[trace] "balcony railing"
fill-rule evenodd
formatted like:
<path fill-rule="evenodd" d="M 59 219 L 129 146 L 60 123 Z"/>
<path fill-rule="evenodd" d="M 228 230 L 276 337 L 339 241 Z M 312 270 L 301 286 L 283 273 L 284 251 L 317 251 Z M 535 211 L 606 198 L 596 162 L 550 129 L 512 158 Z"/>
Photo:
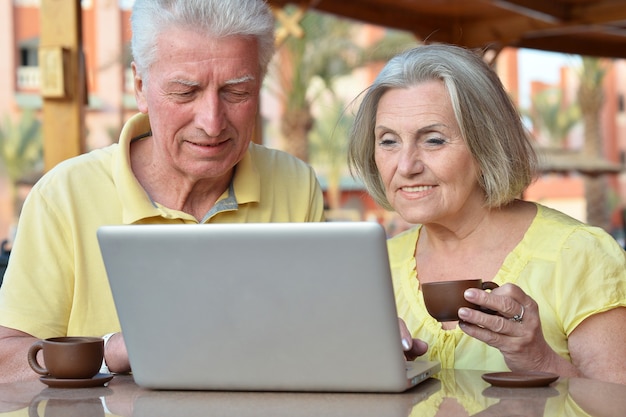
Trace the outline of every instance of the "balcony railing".
<path fill-rule="evenodd" d="M 40 87 L 40 74 L 39 67 L 35 66 L 22 66 L 17 68 L 17 87 L 18 91 L 25 90 L 38 90 Z"/>
<path fill-rule="evenodd" d="M 39 90 L 40 86 L 40 74 L 39 67 L 33 66 L 22 66 L 17 68 L 17 87 L 18 91 L 24 91 Z M 134 83 L 133 74 L 131 69 L 126 69 L 124 72 L 124 86 L 126 94 L 134 92 Z"/>
<path fill-rule="evenodd" d="M 132 69 L 128 68 L 129 69 L 125 69 L 124 74 L 125 78 L 124 82 L 125 92 L 130 93 L 134 92 L 134 81 Z"/>

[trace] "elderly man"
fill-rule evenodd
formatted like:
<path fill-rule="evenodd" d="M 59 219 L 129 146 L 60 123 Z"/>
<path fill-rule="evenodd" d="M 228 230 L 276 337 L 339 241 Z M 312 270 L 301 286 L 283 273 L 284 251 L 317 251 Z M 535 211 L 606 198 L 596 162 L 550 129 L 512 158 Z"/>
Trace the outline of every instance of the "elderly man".
<path fill-rule="evenodd" d="M 132 16 L 132 50 L 136 100 L 140 113 L 126 123 L 117 144 L 63 162 L 43 177 L 30 193 L 23 210 L 9 265 L 0 294 L 0 381 L 36 378 L 26 362 L 26 351 L 36 339 L 67 335 L 100 336 L 106 339 L 105 364 L 113 372 L 129 371 L 130 367 L 96 237 L 97 227 L 107 224 L 264 222 L 303 222 L 323 220 L 323 199 L 315 174 L 309 166 L 287 154 L 252 143 L 262 81 L 274 50 L 274 21 L 270 10 L 262 0 L 135 0 Z"/>

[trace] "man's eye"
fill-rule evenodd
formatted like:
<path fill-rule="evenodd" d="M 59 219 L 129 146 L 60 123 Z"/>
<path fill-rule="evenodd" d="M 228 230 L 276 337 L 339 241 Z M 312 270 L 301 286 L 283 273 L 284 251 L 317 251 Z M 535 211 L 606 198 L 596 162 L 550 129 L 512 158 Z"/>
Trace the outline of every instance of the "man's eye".
<path fill-rule="evenodd" d="M 223 97 L 229 102 L 236 103 L 244 101 L 250 97 L 250 94 L 246 91 L 227 91 L 223 93 Z"/>
<path fill-rule="evenodd" d="M 176 98 L 181 99 L 187 99 L 193 97 L 195 94 L 195 90 L 187 90 L 183 91 L 179 91 L 171 92 L 170 95 Z"/>

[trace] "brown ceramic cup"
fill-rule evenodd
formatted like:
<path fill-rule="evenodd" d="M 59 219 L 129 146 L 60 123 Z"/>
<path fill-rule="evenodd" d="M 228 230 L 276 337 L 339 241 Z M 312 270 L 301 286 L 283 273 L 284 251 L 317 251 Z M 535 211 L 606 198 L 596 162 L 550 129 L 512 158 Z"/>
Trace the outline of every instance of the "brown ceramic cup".
<path fill-rule="evenodd" d="M 94 377 L 100 370 L 102 363 L 104 351 L 104 343 L 103 339 L 96 337 L 57 337 L 36 341 L 30 348 L 28 352 L 28 360 L 29 364 L 34 371 L 42 375 L 60 379 L 88 379 Z M 37 353 L 42 349 L 45 367 L 39 364 L 37 360 Z"/>
<path fill-rule="evenodd" d="M 459 320 L 458 313 L 459 308 L 464 307 L 481 310 L 492 314 L 491 310 L 482 309 L 478 306 L 465 300 L 464 295 L 465 290 L 469 288 L 477 288 L 485 290 L 492 290 L 498 287 L 497 283 L 489 282 L 484 282 L 480 279 L 473 279 L 471 280 L 462 280 L 435 282 L 425 283 L 421 284 L 422 291 L 426 308 L 430 315 L 440 322 Z"/>

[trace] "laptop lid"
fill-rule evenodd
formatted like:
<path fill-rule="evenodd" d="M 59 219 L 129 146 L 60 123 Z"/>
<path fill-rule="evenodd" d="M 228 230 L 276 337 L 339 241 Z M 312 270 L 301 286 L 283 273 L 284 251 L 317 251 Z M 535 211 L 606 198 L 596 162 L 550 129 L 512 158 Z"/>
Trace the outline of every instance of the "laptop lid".
<path fill-rule="evenodd" d="M 384 229 L 375 222 L 330 222 L 318 223 L 215 224 L 207 225 L 133 225 L 100 227 L 97 235 L 125 340 L 135 381 L 141 386 L 158 389 L 291 391 L 399 392 L 427 378 L 439 369 L 439 363 L 417 361 L 411 365 L 420 367 L 409 376 L 402 352 Z"/>

